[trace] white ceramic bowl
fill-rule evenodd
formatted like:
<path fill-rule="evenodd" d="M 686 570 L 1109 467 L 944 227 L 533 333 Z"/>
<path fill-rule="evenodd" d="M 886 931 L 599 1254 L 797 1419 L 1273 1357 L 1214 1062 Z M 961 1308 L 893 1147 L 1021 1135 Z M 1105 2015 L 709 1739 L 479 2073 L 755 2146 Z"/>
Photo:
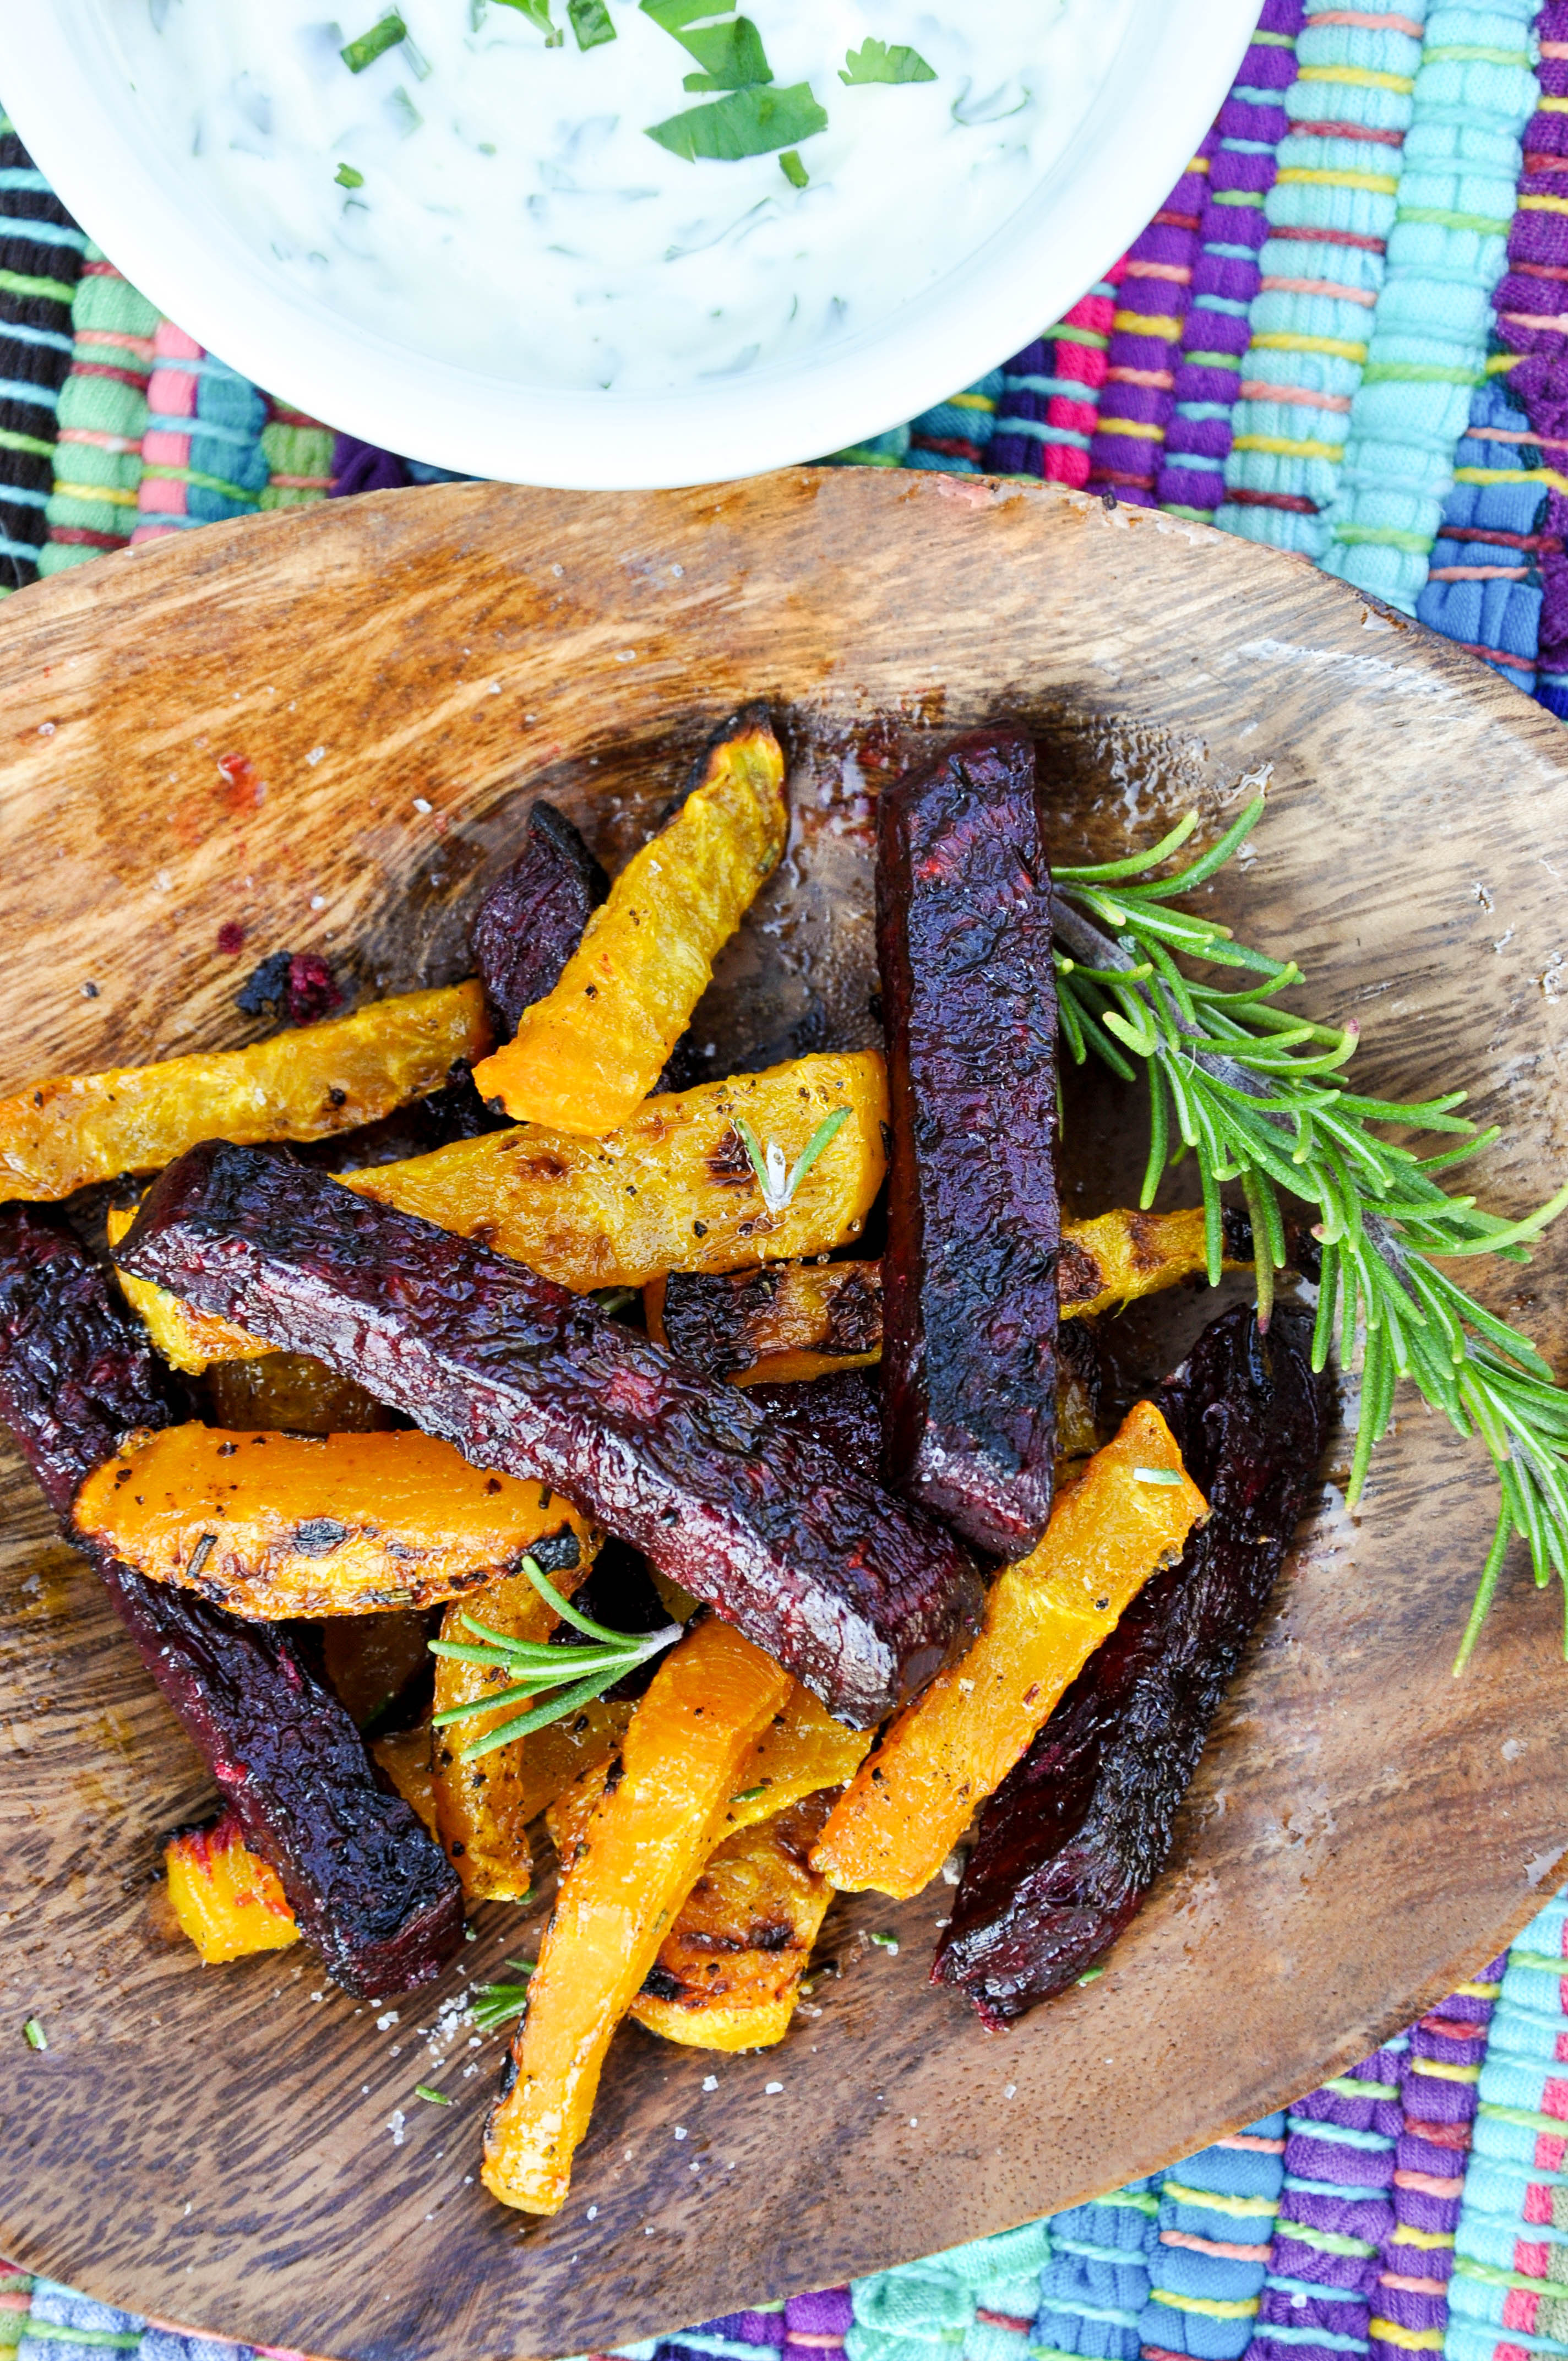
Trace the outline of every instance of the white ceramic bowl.
<path fill-rule="evenodd" d="M 1135 236 L 1165 198 L 1217 111 L 1256 21 L 1259 0 L 1140 0 L 1106 84 L 1075 137 L 1025 205 L 968 260 L 879 324 L 817 354 L 664 395 L 544 390 L 442 362 L 355 325 L 270 269 L 216 211 L 185 160 L 169 152 L 114 59 L 106 12 L 146 0 L 0 0 L 0 92 L 23 139 L 71 212 L 136 286 L 211 351 L 273 392 L 336 427 L 413 458 L 474 475 L 578 489 L 653 489 L 732 478 L 832 452 L 916 415 L 1004 360 L 1080 296 Z"/>

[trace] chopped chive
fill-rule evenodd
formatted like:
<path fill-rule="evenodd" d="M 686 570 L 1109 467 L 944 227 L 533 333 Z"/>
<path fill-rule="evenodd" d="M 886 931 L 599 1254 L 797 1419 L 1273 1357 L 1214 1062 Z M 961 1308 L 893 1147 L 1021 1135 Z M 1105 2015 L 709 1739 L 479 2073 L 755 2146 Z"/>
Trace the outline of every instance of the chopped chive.
<path fill-rule="evenodd" d="M 782 154 L 779 159 L 782 170 L 791 185 L 797 189 L 803 189 L 808 184 L 810 176 L 797 151 L 791 149 Z"/>
<path fill-rule="evenodd" d="M 896 1955 L 900 1948 L 898 1939 L 891 1934 L 883 1931 L 871 1931 L 868 1938 L 872 1944 Z"/>
<path fill-rule="evenodd" d="M 1106 1971 L 1103 1966 L 1095 1966 L 1083 1973 L 1076 1981 L 1080 1986 L 1085 1986 L 1102 1977 Z"/>
<path fill-rule="evenodd" d="M 29 2048 L 37 2052 L 46 2051 L 49 2046 L 43 2026 L 38 2017 L 34 2016 L 27 2020 L 23 2028 L 24 2037 Z"/>
<path fill-rule="evenodd" d="M 1148 1484 L 1169 1487 L 1179 1487 L 1183 1479 L 1181 1471 L 1174 1469 L 1135 1466 L 1132 1472 L 1135 1480 Z"/>
<path fill-rule="evenodd" d="M 367 32 L 343 47 L 340 56 L 352 73 L 360 73 L 388 50 L 407 38 L 407 28 L 400 14 L 394 9 L 386 14 Z"/>
<path fill-rule="evenodd" d="M 450 2096 L 442 2092 L 432 2086 L 422 2083 L 415 2086 L 415 2095 L 427 2103 L 441 2105 L 451 2105 L 454 2102 Z"/>
<path fill-rule="evenodd" d="M 603 0 L 567 0 L 567 14 L 580 51 L 617 39 L 616 28 Z"/>
<path fill-rule="evenodd" d="M 746 1790 L 738 1792 L 730 1797 L 731 1804 L 746 1803 L 756 1800 L 766 1792 L 769 1782 L 765 1781 Z"/>
<path fill-rule="evenodd" d="M 839 69 L 839 80 L 850 86 L 876 83 L 894 84 L 931 81 L 937 78 L 935 71 L 915 49 L 902 45 L 890 46 L 879 39 L 868 38 L 859 50 L 848 50 L 845 69 Z"/>
<path fill-rule="evenodd" d="M 364 174 L 347 162 L 340 162 L 334 176 L 335 184 L 348 190 L 358 189 L 364 185 Z"/>

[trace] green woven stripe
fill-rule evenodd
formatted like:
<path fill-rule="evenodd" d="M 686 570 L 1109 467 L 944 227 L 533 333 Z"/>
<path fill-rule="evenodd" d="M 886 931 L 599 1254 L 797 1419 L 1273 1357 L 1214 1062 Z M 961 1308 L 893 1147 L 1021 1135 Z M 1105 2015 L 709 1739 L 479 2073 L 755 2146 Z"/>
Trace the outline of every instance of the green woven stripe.
<path fill-rule="evenodd" d="M 1370 363 L 1364 371 L 1364 383 L 1385 382 L 1420 384 L 1443 384 L 1470 387 L 1482 381 L 1482 372 L 1477 370 L 1415 363 L 1390 361 Z"/>
<path fill-rule="evenodd" d="M 1510 227 L 1510 219 L 1453 212 L 1439 208 L 1412 206 L 1400 208 L 1397 216 L 1397 223 L 1415 223 L 1440 226 L 1457 231 L 1469 231 L 1486 235 L 1505 235 Z"/>
<path fill-rule="evenodd" d="M 1568 1978 L 1568 1959 L 1527 1949 L 1515 1946 L 1508 1954 L 1509 1966 L 1547 1972 L 1561 1979 Z"/>
<path fill-rule="evenodd" d="M 6 429 L 0 429 L 0 448 L 47 457 L 52 456 L 55 446 L 52 442 Z"/>
<path fill-rule="evenodd" d="M 1513 2126 L 1559 2138 L 1568 2139 L 1568 2121 L 1534 2111 L 1483 2100 L 1478 2103 L 1478 2114 L 1482 2117 L 1504 2122 Z"/>
<path fill-rule="evenodd" d="M 1486 63 L 1528 70 L 1531 62 L 1527 51 L 1514 51 L 1483 45 L 1456 44 L 1428 48 L 1423 51 L 1422 65 L 1436 62 Z"/>
<path fill-rule="evenodd" d="M 1568 2297 L 1568 2283 L 1540 2279 L 1478 2261 L 1464 2254 L 1456 2254 L 1454 2263 L 1455 2274 L 1487 2286 L 1556 2300 Z"/>
<path fill-rule="evenodd" d="M 1349 2235 L 1314 2229 L 1303 2223 L 1293 2220 L 1282 2225 L 1280 2234 L 1292 2242 L 1304 2245 L 1315 2251 L 1355 2258 L 1370 2258 L 1379 2252 L 1376 2245 Z"/>
<path fill-rule="evenodd" d="M 1335 539 L 1343 544 L 1388 547 L 1418 555 L 1430 553 L 1434 536 L 1392 528 L 1357 525 L 1346 522 L 1334 527 Z"/>
<path fill-rule="evenodd" d="M 161 464 L 144 463 L 140 471 L 143 478 L 181 483 L 209 491 L 253 508 L 256 503 L 256 496 L 246 489 L 223 478 L 196 470 Z"/>
<path fill-rule="evenodd" d="M 1209 196 L 1209 203 L 1221 206 L 1246 206 L 1261 209 L 1265 203 L 1264 192 L 1237 190 L 1213 190 Z"/>
<path fill-rule="evenodd" d="M 71 303 L 75 291 L 70 286 L 56 280 L 28 275 L 0 269 L 0 290 L 19 298 L 46 300 L 68 306 Z"/>
<path fill-rule="evenodd" d="M 1332 2078 L 1321 2087 L 1343 2098 L 1382 2101 L 1394 2101 L 1400 2097 L 1399 2086 L 1361 2080 L 1349 2076 Z"/>
<path fill-rule="evenodd" d="M 27 2321 L 29 2338 L 53 2343 L 62 2342 L 107 2349 L 126 2351 L 137 2349 L 142 2340 L 142 2331 L 123 2333 L 88 2330 L 41 2321 L 29 2315 Z"/>

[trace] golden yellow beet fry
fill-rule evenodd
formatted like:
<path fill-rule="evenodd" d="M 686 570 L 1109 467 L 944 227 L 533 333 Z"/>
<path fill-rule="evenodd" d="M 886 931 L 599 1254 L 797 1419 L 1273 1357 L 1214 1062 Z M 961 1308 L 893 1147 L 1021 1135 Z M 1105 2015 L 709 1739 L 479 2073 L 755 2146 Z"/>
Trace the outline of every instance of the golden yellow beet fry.
<path fill-rule="evenodd" d="M 727 1839 L 708 1857 L 630 2012 L 645 2029 L 685 2046 L 732 2051 L 769 2046 L 784 2039 L 800 1993 L 801 1981 L 834 1889 L 807 1865 L 810 1850 L 829 1812 L 830 1797 L 817 1793 Z"/>
<path fill-rule="evenodd" d="M 510 1741 L 469 1763 L 462 1759 L 464 1748 L 527 1709 L 518 1699 L 510 1705 L 432 1731 L 433 1798 L 440 1838 L 469 1898 L 519 1900 L 530 1890 L 532 1865 L 526 1828 L 542 1806 L 534 1800 L 533 1753 L 557 1725 Z M 440 1635 L 446 1642 L 474 1642 L 466 1616 L 493 1631 L 539 1645 L 547 1642 L 560 1620 L 522 1571 L 504 1575 L 474 1596 L 447 1607 Z M 516 1684 L 516 1675 L 507 1670 L 440 1655 L 436 1661 L 433 1710 L 437 1714 Z M 568 1598 L 585 1579 L 601 1543 L 599 1532 L 558 1501 L 556 1514 L 561 1533 L 570 1532 L 578 1546 L 575 1564 L 564 1565 L 565 1551 L 555 1549 L 543 1567 L 554 1587 Z M 571 1718 L 594 1724 L 595 1706 Z"/>
<path fill-rule="evenodd" d="M 170 1899 L 181 1927 L 206 1964 L 220 1964 L 250 1954 L 284 1948 L 300 1939 L 298 1927 L 275 1871 L 245 1845 L 236 1819 L 226 1812 L 213 1825 L 183 1831 L 169 1840 L 164 1856 Z"/>
<path fill-rule="evenodd" d="M 1158 1410 L 1143 1401 L 1132 1409 L 1115 1438 L 1087 1463 L 1083 1476 L 1057 1499 L 1046 1534 L 1029 1557 L 1003 1569 L 991 1587 L 982 1634 L 961 1662 L 941 1673 L 921 1698 L 901 1714 L 841 1798 L 812 1855 L 813 1865 L 841 1890 L 872 1888 L 900 1900 L 917 1894 L 936 1874 L 976 1809 L 1020 1760 L 1061 1696 L 1151 1575 L 1179 1558 L 1191 1528 L 1207 1514 L 1205 1500 L 1185 1474 L 1178 1446 Z"/>
<path fill-rule="evenodd" d="M 531 1481 L 475 1468 L 450 1444 L 412 1430 L 319 1436 L 223 1430 L 188 1423 L 136 1435 L 90 1476 L 78 1494 L 73 1513 L 78 1531 L 150 1579 L 192 1589 L 235 1614 L 261 1620 L 350 1615 L 430 1605 L 483 1591 L 545 1536 L 570 1531 L 587 1549 L 595 1532 L 563 1499 Z"/>
<path fill-rule="evenodd" d="M 481 985 L 473 982 L 375 1002 L 350 1016 L 285 1031 L 241 1050 L 193 1054 L 145 1067 L 38 1080 L 0 1103 L 0 1199 L 58 1200 L 91 1182 L 159 1170 L 201 1141 L 220 1137 L 241 1145 L 317 1138 L 375 1121 L 446 1082 L 454 1060 L 481 1058 L 490 1038 Z"/>
<path fill-rule="evenodd" d="M 622 1125 L 653 1089 L 712 975 L 713 961 L 781 856 L 787 831 L 784 756 L 762 708 L 740 713 L 705 753 L 696 783 L 675 816 L 630 860 L 593 917 L 553 992 L 523 1015 L 515 1039 L 476 1069 L 476 1087 L 518 1119 L 583 1136 L 604 1133 Z"/>
<path fill-rule="evenodd" d="M 718 1842 L 775 1816 L 818 1790 L 841 1787 L 856 1772 L 871 1747 L 873 1733 L 851 1730 L 833 1719 L 812 1694 L 795 1682 L 784 1705 L 763 1730 L 742 1767 L 720 1825 Z M 601 1749 L 551 1801 L 545 1823 L 562 1862 L 568 1866 L 601 1795 L 618 1748 L 613 1744 Z"/>
<path fill-rule="evenodd" d="M 790 1675 L 729 1626 L 711 1617 L 699 1624 L 663 1659 L 625 1735 L 619 1784 L 602 1796 L 576 1850 L 530 1984 L 528 2012 L 513 2048 L 516 2081 L 488 2119 L 483 2170 L 484 2184 L 503 2202 L 532 2213 L 555 2213 L 568 2194 L 572 2158 L 586 2131 L 608 2048 L 715 1842 L 740 1771 L 756 1738 L 789 1696 Z"/>
<path fill-rule="evenodd" d="M 406 1161 L 342 1175 L 345 1186 L 512 1257 L 575 1290 L 638 1286 L 667 1269 L 718 1270 L 825 1252 L 861 1235 L 885 1173 L 886 1081 L 880 1052 L 812 1056 L 650 1101 L 618 1132 L 597 1140 L 524 1129 L 488 1134 Z M 207 1320 L 158 1288 L 121 1278 L 164 1356 L 186 1370 L 269 1347 L 229 1323 Z M 744 1120 L 764 1150 L 775 1148 L 790 1173 L 825 1124 L 844 1116 L 783 1205 L 768 1205 L 736 1125 Z"/>

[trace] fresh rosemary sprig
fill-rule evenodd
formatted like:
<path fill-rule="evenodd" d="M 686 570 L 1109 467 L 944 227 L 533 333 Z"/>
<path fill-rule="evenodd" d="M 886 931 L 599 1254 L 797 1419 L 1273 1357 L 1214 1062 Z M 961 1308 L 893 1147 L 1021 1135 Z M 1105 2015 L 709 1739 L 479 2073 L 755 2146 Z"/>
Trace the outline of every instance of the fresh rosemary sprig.
<path fill-rule="evenodd" d="M 817 1127 L 792 1168 L 786 1168 L 784 1150 L 771 1140 L 764 1150 L 752 1126 L 744 1116 L 735 1115 L 734 1127 L 743 1145 L 769 1213 L 776 1215 L 789 1206 L 801 1182 L 849 1118 L 850 1108 L 843 1105 L 830 1113 Z"/>
<path fill-rule="evenodd" d="M 517 1971 L 521 1979 L 518 1983 L 498 1982 L 477 1987 L 471 2008 L 473 2021 L 479 2033 L 489 2033 L 525 2013 L 528 2001 L 528 1988 L 536 1963 L 509 1959 L 504 1963 Z"/>
<path fill-rule="evenodd" d="M 1568 1186 L 1523 1220 L 1506 1220 L 1444 1189 L 1437 1178 L 1499 1137 L 1456 1115 L 1463 1090 L 1409 1104 L 1360 1095 L 1348 1088 L 1343 1071 L 1358 1047 L 1358 1027 L 1325 1027 L 1277 1006 L 1277 995 L 1303 980 L 1300 970 L 1243 945 L 1218 923 L 1171 906 L 1229 862 L 1264 814 L 1260 796 L 1207 853 L 1170 876 L 1157 876 L 1199 824 L 1193 812 L 1151 850 L 1115 862 L 1057 870 L 1056 954 L 1062 1032 L 1078 1063 L 1091 1054 L 1129 1082 L 1142 1068 L 1149 1097 L 1150 1143 L 1141 1203 L 1150 1205 L 1164 1169 L 1193 1152 L 1204 1197 L 1211 1282 L 1222 1270 L 1221 1184 L 1239 1181 L 1253 1222 L 1260 1320 L 1266 1322 L 1286 1250 L 1280 1192 L 1316 1206 L 1322 1265 L 1313 1342 L 1314 1367 L 1322 1367 L 1336 1333 L 1347 1365 L 1361 1337 L 1361 1396 L 1347 1501 L 1360 1498 L 1372 1452 L 1388 1427 L 1398 1381 L 1408 1377 L 1464 1436 L 1480 1438 L 1500 1477 L 1499 1515 L 1454 1669 L 1461 1672 L 1473 1649 L 1514 1533 L 1528 1544 L 1538 1587 L 1559 1576 L 1568 1602 L 1568 1397 L 1534 1345 L 1462 1290 L 1435 1260 L 1489 1253 L 1523 1262 L 1529 1243 L 1568 1205 Z M 1462 1136 L 1462 1143 L 1425 1156 L 1381 1135 L 1390 1125 L 1409 1133 Z M 1177 958 L 1246 973 L 1236 989 L 1193 979 Z"/>
<path fill-rule="evenodd" d="M 522 1641 L 488 1627 L 465 1613 L 461 1620 L 481 1645 L 439 1640 L 427 1643 L 436 1656 L 510 1672 L 515 1682 L 469 1702 L 445 1708 L 432 1717 L 433 1727 L 442 1728 L 537 1696 L 543 1690 L 556 1689 L 563 1693 L 490 1730 L 461 1750 L 460 1759 L 466 1763 L 579 1710 L 626 1675 L 682 1637 L 682 1626 L 674 1623 L 648 1634 L 623 1634 L 606 1628 L 580 1612 L 554 1588 L 532 1554 L 521 1560 L 521 1569 L 541 1597 L 564 1620 L 594 1644 L 585 1647 L 562 1647 Z"/>

